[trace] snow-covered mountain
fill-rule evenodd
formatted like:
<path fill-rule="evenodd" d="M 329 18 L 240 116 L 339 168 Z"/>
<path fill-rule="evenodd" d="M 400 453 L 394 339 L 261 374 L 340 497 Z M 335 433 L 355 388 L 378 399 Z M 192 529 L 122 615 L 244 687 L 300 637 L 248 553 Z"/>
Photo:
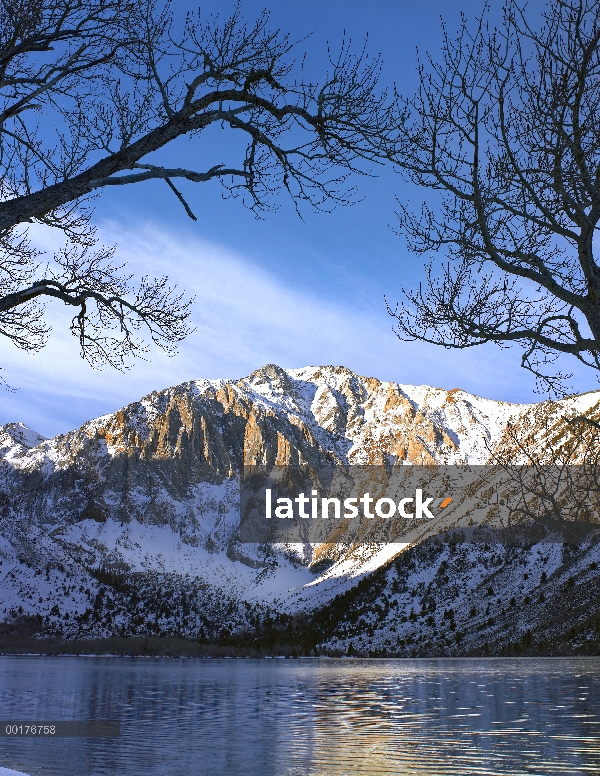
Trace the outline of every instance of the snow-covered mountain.
<path fill-rule="evenodd" d="M 467 624 L 480 627 L 473 609 L 480 589 L 487 595 L 489 576 L 499 574 L 494 549 L 465 548 L 464 564 L 471 569 L 462 590 L 432 592 L 434 580 L 449 578 L 448 564 L 461 553 L 446 547 L 414 565 L 423 549 L 396 544 L 363 544 L 344 548 L 322 545 L 250 548 L 237 541 L 240 471 L 247 465 L 285 465 L 301 460 L 313 465 L 330 464 L 483 464 L 500 454 L 518 463 L 521 452 L 514 435 L 522 432 L 533 445 L 558 448 L 575 433 L 567 418 L 579 415 L 600 418 L 600 391 L 552 403 L 519 405 L 483 399 L 462 391 L 396 384 L 360 376 L 343 367 L 309 367 L 295 371 L 269 365 L 240 380 L 192 381 L 148 396 L 114 413 L 88 422 L 79 429 L 47 440 L 17 422 L 0 427 L 0 618 L 37 617 L 48 633 L 57 631 L 67 637 L 175 633 L 191 637 L 252 629 L 259 617 L 335 608 L 339 622 L 322 641 L 331 649 L 418 649 L 415 634 L 424 616 L 430 629 L 451 621 L 462 637 L 447 641 L 456 651 L 469 643 Z M 503 559 L 502 589 L 511 590 L 512 569 L 522 577 L 523 551 L 513 550 L 513 560 Z M 546 578 L 568 572 L 570 562 L 553 555 L 545 559 Z M 506 619 L 510 606 L 500 606 L 495 616 L 492 598 L 481 609 L 485 622 Z M 387 603 L 378 610 L 365 592 L 375 578 Z M 581 549 L 588 569 L 596 545 Z M 368 599 L 366 615 L 345 621 Z M 442 600 L 453 615 L 441 617 Z M 348 601 L 346 613 L 338 611 L 338 601 Z M 534 582 L 513 588 L 519 595 Z M 511 626 L 518 635 L 523 629 L 516 620 Z"/>

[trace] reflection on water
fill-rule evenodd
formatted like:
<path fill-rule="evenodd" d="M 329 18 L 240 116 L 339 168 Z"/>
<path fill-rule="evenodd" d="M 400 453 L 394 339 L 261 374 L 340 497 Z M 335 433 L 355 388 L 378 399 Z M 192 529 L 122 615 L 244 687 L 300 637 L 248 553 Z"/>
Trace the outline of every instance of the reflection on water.
<path fill-rule="evenodd" d="M 189 776 L 227 774 L 249 776 L 324 776 L 396 774 L 461 774 L 536 774 L 540 775 L 600 773 L 600 659 L 326 660 L 220 660 L 0 657 L 0 719 L 121 719 L 120 739 L 0 740 L 0 765 L 51 776 Z"/>

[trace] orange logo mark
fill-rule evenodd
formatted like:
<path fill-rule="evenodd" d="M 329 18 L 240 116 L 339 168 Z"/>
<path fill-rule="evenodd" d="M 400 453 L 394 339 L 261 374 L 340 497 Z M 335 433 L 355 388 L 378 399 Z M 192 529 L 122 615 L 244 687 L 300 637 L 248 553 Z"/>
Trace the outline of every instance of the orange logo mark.
<path fill-rule="evenodd" d="M 447 507 L 452 501 L 452 497 L 448 497 L 442 501 L 440 505 L 440 506 L 442 509 Z"/>

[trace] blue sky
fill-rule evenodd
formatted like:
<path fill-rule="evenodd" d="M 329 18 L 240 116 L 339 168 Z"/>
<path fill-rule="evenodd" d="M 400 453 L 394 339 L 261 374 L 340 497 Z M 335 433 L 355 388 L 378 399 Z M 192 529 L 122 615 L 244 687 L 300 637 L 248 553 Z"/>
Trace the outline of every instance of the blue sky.
<path fill-rule="evenodd" d="M 425 193 L 405 183 L 390 170 L 383 169 L 379 177 L 357 179 L 362 202 L 327 215 L 303 211 L 304 220 L 299 219 L 283 195 L 278 210 L 259 221 L 237 201 L 223 201 L 218 184 L 189 184 L 184 191 L 199 221 L 192 223 L 163 183 L 150 183 L 105 191 L 97 201 L 95 221 L 106 244 L 118 243 L 118 256 L 138 274 L 168 274 L 197 297 L 192 320 L 197 329 L 171 359 L 154 350 L 148 362 L 139 362 L 128 372 L 93 371 L 79 358 L 77 344 L 67 332 L 68 315 L 55 304 L 47 307 L 54 330 L 49 346 L 39 354 L 27 355 L 5 343 L 2 360 L 6 378 L 18 391 L 0 393 L 0 422 L 21 421 L 47 435 L 65 432 L 98 415 L 113 411 L 155 389 L 198 378 L 238 378 L 271 361 L 292 368 L 318 364 L 343 364 L 363 374 L 406 383 L 459 387 L 490 398 L 522 402 L 536 401 L 533 378 L 519 367 L 519 351 L 488 346 L 464 351 L 449 351 L 417 343 L 401 343 L 394 335 L 383 297 L 396 302 L 402 284 L 410 286 L 423 276 L 423 259 L 409 254 L 404 241 L 393 232 L 395 197 L 420 205 Z M 428 3 L 339 0 L 269 3 L 273 25 L 289 31 L 297 38 L 313 33 L 303 45 L 316 72 L 324 69 L 327 42 L 336 50 L 345 34 L 359 45 L 368 31 L 370 52 L 383 54 L 383 82 L 396 82 L 401 92 L 409 94 L 416 84 L 416 49 L 439 52 L 442 14 L 451 30 L 458 26 L 460 9 L 471 19 L 484 7 L 482 2 L 449 3 L 432 0 Z M 168 152 L 169 158 L 202 168 L 203 157 L 228 162 L 231 158 L 227 133 L 217 131 L 195 146 L 183 141 Z M 594 374 L 566 363 L 576 373 L 571 385 L 576 392 L 597 387 Z M 34 239 L 48 249 L 59 245 L 58 236 L 36 228 Z M 246 0 L 242 5 L 244 16 L 254 18 L 265 3 Z M 202 3 L 203 13 L 233 7 L 221 1 Z M 178 0 L 178 11 L 187 6 Z"/>

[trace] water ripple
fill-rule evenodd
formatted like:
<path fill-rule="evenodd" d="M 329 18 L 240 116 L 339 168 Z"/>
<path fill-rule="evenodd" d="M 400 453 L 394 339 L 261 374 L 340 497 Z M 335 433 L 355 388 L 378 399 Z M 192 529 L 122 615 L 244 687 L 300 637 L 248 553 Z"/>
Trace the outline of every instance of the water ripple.
<path fill-rule="evenodd" d="M 0 764 L 44 776 L 220 776 L 343 776 L 360 773 L 370 776 L 461 776 L 481 774 L 488 776 L 544 776 L 600 773 L 600 661 L 596 659 L 332 660 L 289 660 L 285 661 L 0 657 L 0 717 L 27 719 L 121 719 L 122 733 L 120 739 L 0 740 Z"/>

